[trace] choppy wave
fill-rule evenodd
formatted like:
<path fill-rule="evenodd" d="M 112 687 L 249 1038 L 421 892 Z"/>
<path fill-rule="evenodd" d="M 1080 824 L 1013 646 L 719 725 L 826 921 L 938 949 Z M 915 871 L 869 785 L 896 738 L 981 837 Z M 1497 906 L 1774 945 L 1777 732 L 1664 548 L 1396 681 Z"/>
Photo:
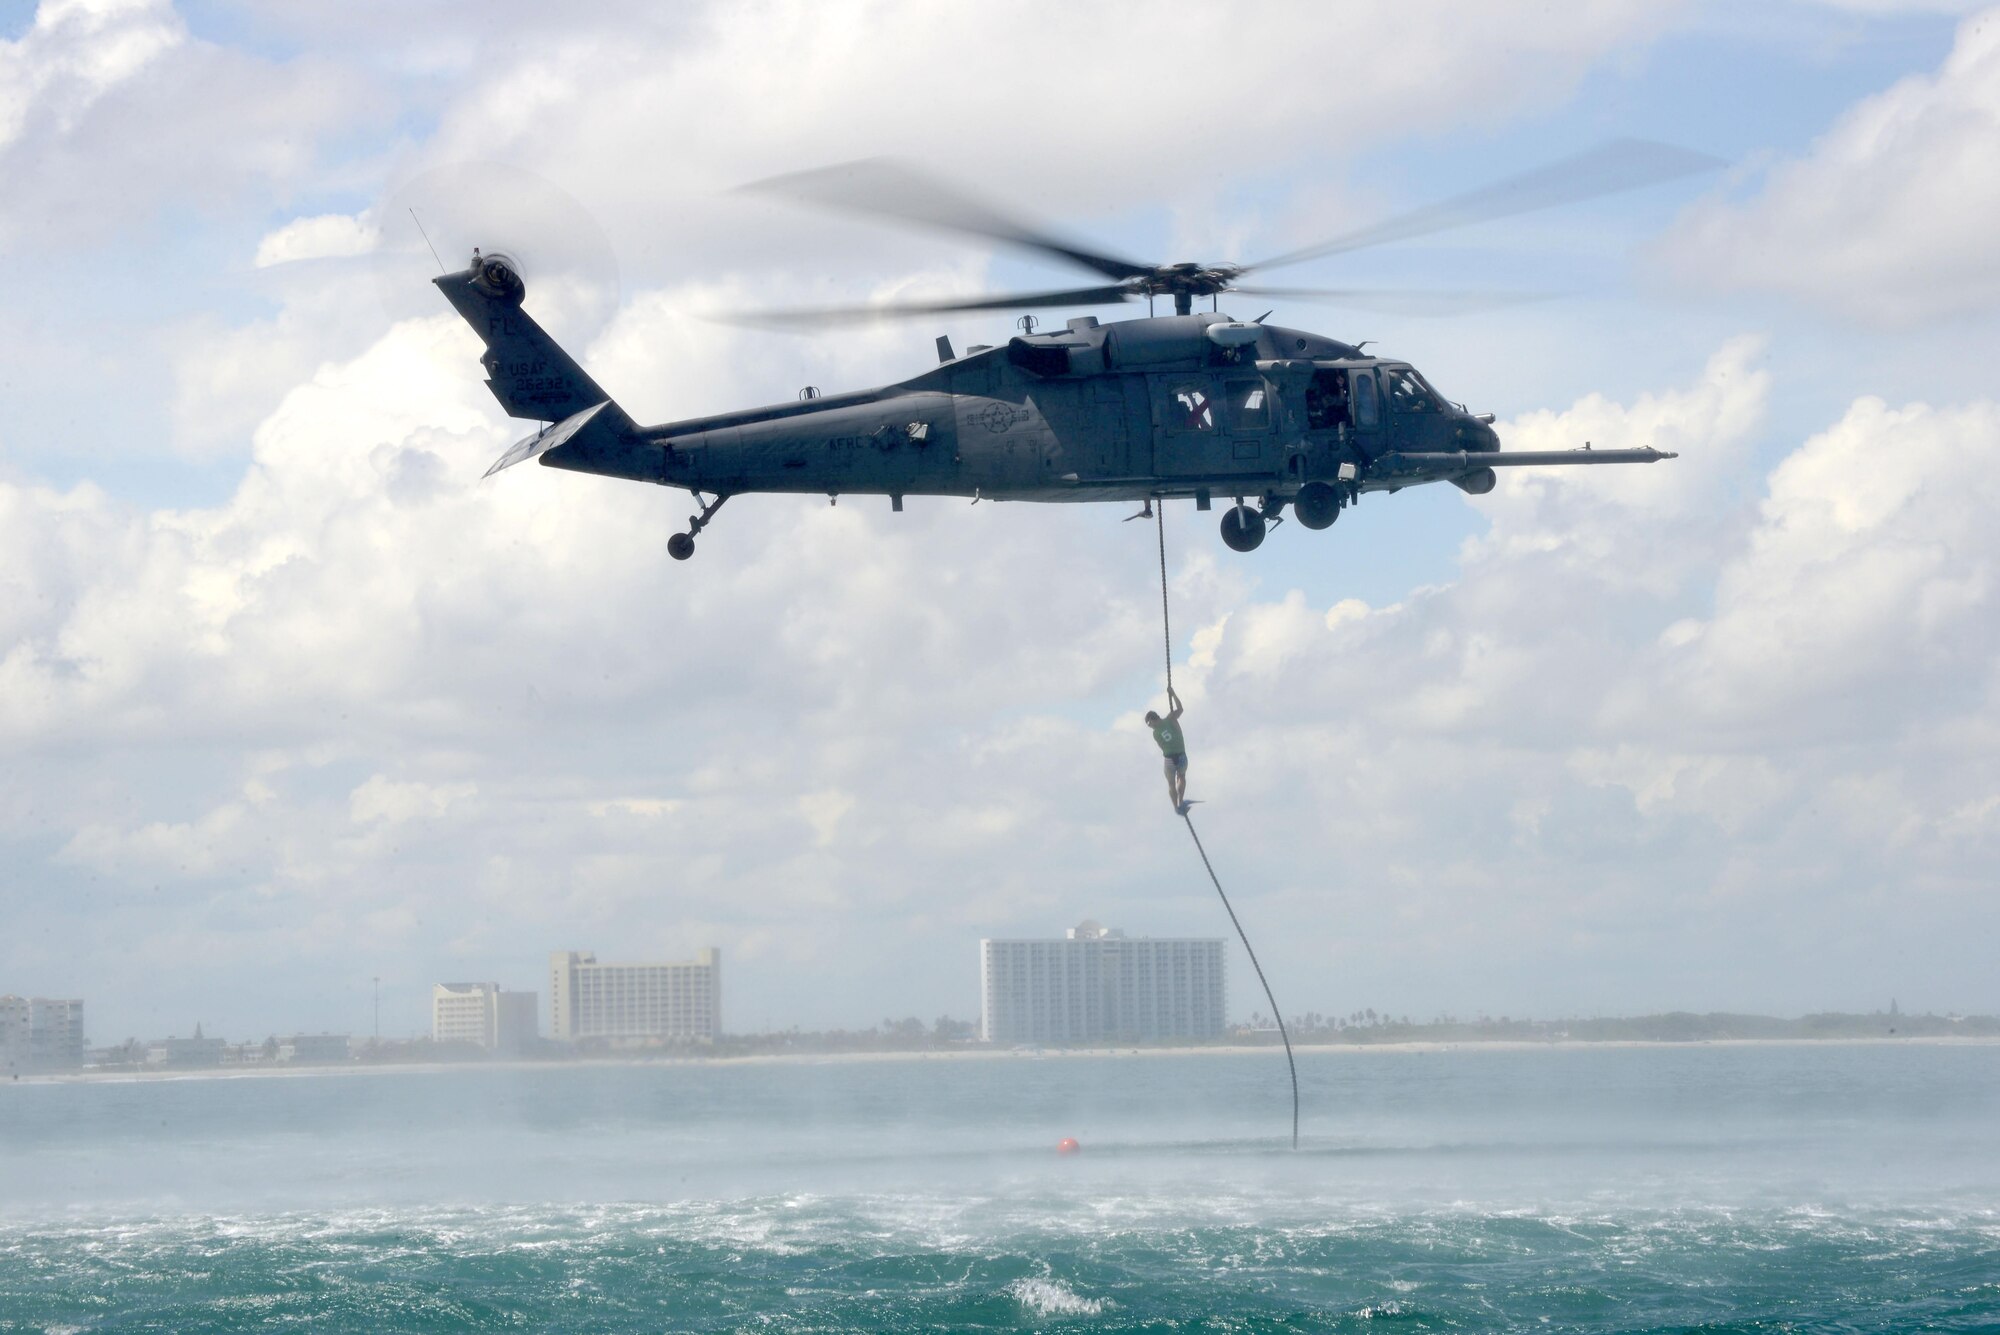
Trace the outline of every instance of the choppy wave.
<path fill-rule="evenodd" d="M 1842 1214 L 1822 1208 L 1746 1212 L 1734 1209 L 1541 1213 L 1462 1210 L 1258 1218 L 1255 1203 L 1146 1197 L 968 1202 L 924 1195 L 847 1198 L 789 1194 L 737 1201 L 350 1211 L 334 1214 L 124 1220 L 0 1232 L 0 1331 L 124 1329 L 249 1332 L 287 1325 L 402 1330 L 1003 1330 L 1083 1327 L 1105 1331 L 1201 1327 L 1247 1330 L 1464 1329 L 1671 1330 L 1713 1325 L 1845 1331 L 2000 1327 L 2000 1219 L 1994 1212 Z"/>
<path fill-rule="evenodd" d="M 1447 1054 L 1341 1061 L 1300 1057 L 1307 1113 L 1304 1151 L 1285 1149 L 1282 1079 L 1233 1061 L 912 1064 L 909 1068 L 597 1069 L 69 1087 L 0 1092 L 0 1334 L 55 1331 L 991 1331 L 1772 1330 L 1841 1332 L 2000 1329 L 2000 1050 Z M 1081 1138 L 1084 1154 L 1056 1156 L 1057 1136 Z"/>

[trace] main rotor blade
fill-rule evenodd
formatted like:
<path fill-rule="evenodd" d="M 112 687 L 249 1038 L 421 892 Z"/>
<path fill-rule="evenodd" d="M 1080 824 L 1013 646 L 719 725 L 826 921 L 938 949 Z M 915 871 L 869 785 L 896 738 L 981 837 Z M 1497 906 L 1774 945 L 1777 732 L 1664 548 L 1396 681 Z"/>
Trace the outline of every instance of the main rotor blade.
<path fill-rule="evenodd" d="M 1549 299 L 1556 294 L 1527 291 L 1391 289 L 1328 289 L 1232 285 L 1227 291 L 1247 295 L 1334 302 L 1366 311 L 1422 317 L 1458 315 L 1498 309 Z"/>
<path fill-rule="evenodd" d="M 1725 165 L 1722 160 L 1688 149 L 1655 141 L 1627 138 L 1609 141 L 1578 154 L 1314 245 L 1244 266 L 1244 271 L 1277 267 L 1393 241 L 1409 239 L 1458 227 L 1601 197 L 1712 170 Z"/>
<path fill-rule="evenodd" d="M 879 216 L 933 228 L 981 236 L 1056 257 L 1117 280 L 1152 273 L 1154 267 L 1090 251 L 1005 214 L 1001 210 L 895 160 L 880 157 L 776 177 L 738 187 L 739 192 L 774 195 L 800 203 Z"/>
<path fill-rule="evenodd" d="M 1136 294 L 1121 285 L 1109 285 L 1091 288 L 1018 294 L 1006 294 L 946 301 L 899 303 L 858 306 L 748 312 L 712 317 L 727 323 L 757 326 L 802 327 L 859 323 L 867 321 L 973 311 L 1102 305 L 1138 299 Z"/>

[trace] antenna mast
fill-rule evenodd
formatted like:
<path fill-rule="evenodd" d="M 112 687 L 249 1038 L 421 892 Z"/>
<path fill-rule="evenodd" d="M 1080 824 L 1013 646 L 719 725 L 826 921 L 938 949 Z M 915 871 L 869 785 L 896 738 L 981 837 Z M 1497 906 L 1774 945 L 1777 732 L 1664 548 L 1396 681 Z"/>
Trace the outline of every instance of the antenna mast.
<path fill-rule="evenodd" d="M 441 275 L 448 272 L 430 240 L 413 206 L 408 210 L 439 267 Z"/>

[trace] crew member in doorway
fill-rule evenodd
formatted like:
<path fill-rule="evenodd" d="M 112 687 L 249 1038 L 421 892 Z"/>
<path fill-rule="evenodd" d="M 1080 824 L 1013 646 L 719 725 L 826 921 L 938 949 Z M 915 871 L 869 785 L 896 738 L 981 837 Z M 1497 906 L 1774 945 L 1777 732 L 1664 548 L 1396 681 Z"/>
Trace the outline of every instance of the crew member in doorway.
<path fill-rule="evenodd" d="M 1170 686 L 1168 692 L 1171 709 L 1164 719 L 1156 711 L 1148 711 L 1145 720 L 1164 756 L 1164 771 L 1171 801 L 1177 814 L 1186 816 L 1191 804 L 1185 798 L 1187 759 L 1185 741 L 1179 723 L 1184 707 Z"/>
<path fill-rule="evenodd" d="M 1308 387 L 1306 401 L 1309 430 L 1332 430 L 1346 425 L 1350 422 L 1346 375 L 1343 371 L 1323 369 L 1316 372 Z"/>

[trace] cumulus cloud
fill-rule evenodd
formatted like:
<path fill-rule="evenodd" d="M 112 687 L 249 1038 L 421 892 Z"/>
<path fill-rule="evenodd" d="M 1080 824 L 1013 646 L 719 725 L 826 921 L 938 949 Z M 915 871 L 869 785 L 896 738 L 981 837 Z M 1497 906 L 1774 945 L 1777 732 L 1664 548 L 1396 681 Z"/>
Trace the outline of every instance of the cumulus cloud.
<path fill-rule="evenodd" d="M 1592 393 L 1563 411 L 1534 411 L 1501 425 L 1506 448 L 1557 450 L 1589 445 L 1610 448 L 1653 448 L 1682 456 L 1667 464 L 1633 468 L 1522 470 L 1506 473 L 1484 508 L 1497 519 L 1491 532 L 1471 544 L 1474 559 L 1500 555 L 1591 570 L 1593 579 L 1657 588 L 1688 577 L 1692 567 L 1713 554 L 1708 544 L 1687 541 L 1689 525 L 1713 532 L 1725 520 L 1726 494 L 1739 477 L 1756 431 L 1764 424 L 1771 379 L 1762 366 L 1765 342 L 1758 336 L 1733 337 L 1709 359 L 1694 385 L 1638 394 L 1629 405 Z M 1633 548 L 1632 529 L 1648 526 L 1653 534 Z"/>
<path fill-rule="evenodd" d="M 591 27 L 564 24 L 545 41 L 507 49 L 470 74 L 424 151 L 431 160 L 498 158 L 550 174 L 597 208 L 625 254 L 647 266 L 684 247 L 708 265 L 769 264 L 777 236 L 797 247 L 804 222 L 766 206 L 710 207 L 714 193 L 767 175 L 888 152 L 950 170 L 1021 211 L 1067 220 L 1169 200 L 1190 209 L 1273 167 L 1268 153 L 1244 158 L 1241 113 L 1270 89 L 1284 89 L 1288 115 L 1301 125 L 1339 125 L 1340 133 L 1290 136 L 1279 169 L 1291 176 L 1335 175 L 1370 136 L 1428 131 L 1549 106 L 1607 50 L 1643 41 L 1664 26 L 1672 7 L 1602 0 L 1541 14 L 1426 3 L 1400 5 L 1393 24 L 1330 24 L 1310 5 L 1265 2 L 1221 11 L 1196 3 L 1069 7 L 1040 14 L 1032 25 L 1001 9 L 942 10 L 918 3 L 831 5 L 778 0 Z M 1132 54 L 1134 32 L 1171 33 L 1175 52 L 1199 52 L 1205 96 L 1183 96 L 1165 76 L 1170 63 Z M 894 238 L 860 244 L 848 229 L 825 228 L 812 242 L 814 260 L 865 244 L 873 255 L 908 253 Z M 1024 95 L 1021 71 L 1032 70 L 1033 95 Z"/>
<path fill-rule="evenodd" d="M 1772 167 L 1758 193 L 1744 202 L 1713 200 L 1690 211 L 1664 243 L 1664 254 L 1681 277 L 1714 288 L 1777 292 L 1870 323 L 1904 326 L 1941 316 L 1991 310 L 2000 299 L 2000 255 L 1990 241 L 2000 217 L 2000 10 L 1988 10 L 1963 22 L 1950 54 L 1936 73 L 1908 77 L 1851 109 L 1801 157 Z"/>
<path fill-rule="evenodd" d="M 1784 719 L 1797 737 L 1879 736 L 1881 715 L 1901 716 L 1918 697 L 1930 722 L 1983 711 L 1999 640 L 1992 631 L 1996 550 L 1990 540 L 1990 517 L 2000 505 L 2000 489 L 1987 470 L 1971 465 L 2000 442 L 2000 409 L 1986 402 L 1939 409 L 1919 403 L 1893 407 L 1875 398 L 1862 398 L 1831 428 L 1812 437 L 1777 468 L 1745 548 L 1721 571 L 1714 615 L 1679 633 L 1665 664 L 1687 716 L 1746 747 L 1760 744 L 1773 720 Z"/>
<path fill-rule="evenodd" d="M 57 857 L 62 861 L 84 865 L 108 874 L 137 878 L 195 879 L 211 875 L 234 854 L 245 852 L 252 806 L 269 798 L 269 791 L 253 783 L 241 799 L 233 799 L 187 822 L 151 821 L 130 830 L 98 822 L 84 826 L 68 840 Z"/>
<path fill-rule="evenodd" d="M 1516 475 L 1482 502 L 1493 528 L 1467 545 L 1459 579 L 1389 606 L 1315 606 L 1298 592 L 1242 600 L 1196 635 L 1195 789 L 1228 794 L 1206 825 L 1226 823 L 1238 875 L 1268 888 L 1261 915 L 1315 926 L 1316 948 L 1291 957 L 1385 989 L 1401 974 L 1517 978 L 1524 959 L 1547 981 L 1538 1008 L 1610 1000 L 1670 1006 L 1677 988 L 1771 1006 L 1770 979 L 1829 994 L 1867 978 L 1883 989 L 1921 951 L 1930 976 L 1976 992 L 1977 952 L 1937 945 L 1940 935 L 1981 930 L 1996 773 L 1984 747 L 1995 726 L 1989 568 L 2000 551 L 1977 519 L 1993 502 L 1963 464 L 2000 433 L 1990 402 L 1942 409 L 1865 400 L 1777 464 L 1760 507 L 1732 504 L 1769 402 L 1758 339 L 1739 339 L 1719 351 L 1696 383 L 1615 404 L 1600 397 L 1502 426 L 1514 446 L 1679 444 L 1683 459 L 1640 469 Z M 1894 480 L 1874 475 L 1887 457 L 1899 461 Z M 1315 813 L 1308 834 L 1295 825 L 1301 806 Z"/>
<path fill-rule="evenodd" d="M 288 191 L 321 164 L 320 141 L 376 123 L 385 109 L 367 95 L 371 81 L 360 72 L 305 58 L 282 65 L 196 39 L 166 0 L 43 0 L 29 29 L 14 42 L 0 43 L 0 167 L 10 186 L 0 204 L 0 240 L 71 249 L 101 243 L 150 224 L 163 204 L 214 211 Z"/>
<path fill-rule="evenodd" d="M 53 818 L 66 831 L 58 867 L 90 874 L 120 899 L 126 955 L 169 941 L 251 975 L 277 957 L 298 977 L 507 968 L 564 942 L 673 954 L 721 944 L 737 987 L 779 1012 L 833 995 L 859 1020 L 962 988 L 977 935 L 1054 929 L 1085 911 L 1147 931 L 1214 930 L 1213 903 L 1170 835 L 1138 716 L 1158 670 L 1151 537 L 1084 507 L 840 504 L 743 497 L 682 566 L 662 550 L 684 506 L 656 489 L 534 469 L 473 481 L 508 436 L 477 381 L 475 341 L 444 317 L 400 325 L 362 356 L 322 368 L 260 426 L 252 470 L 220 506 L 148 513 L 92 492 L 0 486 L 6 562 L 0 729 L 38 777 L 0 791 L 11 838 Z M 1458 579 L 1382 606 L 1255 585 L 1259 565 L 1187 538 L 1174 574 L 1196 793 L 1253 923 L 1287 925 L 1267 953 L 1323 1009 L 1346 997 L 1420 1005 L 1768 1004 L 1882 975 L 1857 949 L 1888 885 L 1921 908 L 1908 922 L 1970 926 L 2000 803 L 2000 778 L 1970 739 L 1993 734 L 1984 492 L 1961 485 L 1963 456 L 2000 427 L 1992 404 L 1939 408 L 1864 401 L 1778 464 L 1761 507 L 1732 504 L 1771 396 L 1760 339 L 1728 342 L 1690 383 L 1502 423 L 1509 444 L 1679 447 L 1673 464 L 1510 476 L 1482 505 L 1492 527 L 1466 546 Z M 891 949 L 923 962 L 892 979 L 854 965 Z M 1943 951 L 1935 976 L 1971 978 L 1984 964 Z M 1342 530 L 1272 539 L 1339 544 Z"/>
<path fill-rule="evenodd" d="M 511 436 L 478 380 L 476 339 L 450 316 L 400 325 L 362 356 L 321 368 L 261 424 L 250 474 L 222 506 L 148 513 L 97 492 L 0 485 L 6 532 L 0 730 L 49 785 L 10 793 L 15 821 L 88 796 L 108 764 L 142 807 L 174 811 L 136 821 L 82 814 L 66 864 L 121 878 L 168 865 L 177 850 L 254 835 L 250 867 L 219 854 L 172 863 L 181 884 L 205 897 L 204 929 L 291 950 L 300 916 L 389 912 L 401 943 L 489 894 L 502 905 L 514 939 L 667 912 L 651 930 L 664 941 L 676 920 L 726 926 L 726 943 L 815 955 L 877 919 L 874 911 L 771 936 L 765 915 L 851 902 L 854 850 L 913 841 L 934 876 L 1005 836 L 990 818 L 929 820 L 956 807 L 924 775 L 961 745 L 951 733 L 999 701 L 1036 706 L 1058 692 L 1097 689 L 1123 669 L 1118 644 L 1142 640 L 1139 606 L 1100 571 L 1027 601 L 1017 580 L 1051 560 L 1041 543 L 1066 524 L 1011 507 L 923 506 L 896 517 L 789 500 L 740 502 L 704 543 L 702 581 L 663 554 L 684 504 L 654 490 L 528 470 L 479 486 L 478 474 Z M 240 783 L 245 767 L 279 796 L 249 820 L 159 757 L 211 756 Z M 887 903 L 907 900 L 915 884 L 904 874 L 869 878 Z M 306 955 L 358 945 L 335 934 L 312 936 Z M 468 847 L 488 850 L 484 868 L 445 870 Z M 855 730 L 853 721 L 888 715 L 896 728 Z M 1029 759 L 1012 754 L 983 764 L 1020 771 Z M 1009 807 L 1034 787 L 1017 774 Z"/>
<path fill-rule="evenodd" d="M 478 785 L 470 783 L 437 784 L 394 781 L 377 773 L 350 793 L 349 809 L 356 824 L 395 824 L 426 817 L 437 818 L 475 796 Z"/>
<path fill-rule="evenodd" d="M 349 126 L 366 61 L 289 66 L 216 51 L 183 34 L 94 93 L 37 93 L 0 160 L 44 204 L 130 149 L 173 160 L 153 120 L 218 147 L 190 165 L 197 192 L 251 180 L 271 208 L 231 244 L 233 264 L 259 259 L 275 313 L 203 321 L 168 353 L 189 449 L 248 443 L 241 481 L 198 503 L 146 504 L 102 487 L 0 475 L 0 737 L 19 763 L 0 776 L 0 837 L 33 882 L 27 932 L 0 941 L 0 964 L 20 973 L 31 941 L 64 940 L 106 1014 L 196 994 L 183 963 L 199 956 L 238 986 L 237 1016 L 259 1024 L 343 1022 L 309 1000 L 376 973 L 414 997 L 442 972 L 528 981 L 552 945 L 672 955 L 722 945 L 733 992 L 803 1022 L 867 1022 L 920 996 L 964 1011 L 977 935 L 1050 931 L 1087 913 L 1141 932 L 1218 931 L 1212 896 L 1177 841 L 1137 717 L 1158 685 L 1152 535 L 1100 508 L 740 497 L 684 566 L 663 551 L 688 509 L 684 495 L 532 468 L 476 481 L 513 434 L 480 383 L 476 340 L 449 316 L 364 320 L 350 278 L 372 214 L 282 198 L 297 180 L 339 192 L 393 170 L 326 171 L 312 127 Z M 1320 1008 L 1851 1003 L 1918 933 L 1991 939 L 1973 891 L 1996 850 L 1984 490 L 1964 469 L 1996 428 L 1992 404 L 1863 400 L 1774 438 L 1763 340 L 1727 340 L 1697 373 L 1503 422 L 1510 447 L 1653 446 L 1682 453 L 1669 465 L 1505 474 L 1453 578 L 1386 602 L 1289 588 L 1286 559 L 1365 561 L 1350 522 L 1322 535 L 1286 528 L 1251 559 L 1178 536 L 1172 583 L 1204 824 L 1293 1004 Z M 1057 217 L 1173 195 L 1187 244 L 1250 235 L 1200 194 L 1235 187 L 1241 120 L 1170 81 L 1104 75 L 1135 11 L 1053 10 L 1034 34 L 1003 12 L 773 4 L 586 23 L 532 6 L 472 33 L 413 14 L 394 58 L 448 79 L 437 130 L 407 161 L 504 156 L 586 197 L 651 279 L 581 353 L 639 416 L 671 418 L 907 373 L 924 338 L 877 329 L 791 344 L 696 324 L 686 309 L 766 303 L 808 276 L 834 300 L 899 284 L 945 294 L 985 281 L 982 258 L 938 260 L 891 240 L 848 272 L 838 229 L 687 201 L 764 172 L 887 150 L 946 164 L 999 196 Z M 1163 11 L 1224 90 L 1282 87 L 1340 135 L 1288 145 L 1287 172 L 1337 172 L 1351 142 L 1543 108 L 1597 59 L 1662 22 L 1654 6 L 1605 3 L 1541 17 L 1415 5 L 1363 30 L 1297 22 L 1289 9 Z M 316 51 L 358 51 L 346 10 L 246 19 L 315 35 Z M 1926 957 L 1940 987 L 1987 976 L 1969 944 Z M 274 109 L 248 138 L 208 132 L 266 92 Z M 207 76 L 225 93 L 188 122 L 166 115 Z M 537 283 L 536 309 L 558 327 L 586 305 Z M 140 172 L 129 219 L 178 196 Z M 1016 74 L 1032 45 L 1047 95 L 1024 96 Z M 1300 34 L 1277 44 L 1238 41 L 1246 23 Z M 1131 115 L 1098 112 L 1158 82 Z"/>
<path fill-rule="evenodd" d="M 186 40 L 186 32 L 168 0 L 46 0 L 38 8 L 28 30 L 15 41 L 0 41 L 0 152 L 5 150 L 41 121 L 59 133 L 67 130 L 110 90 L 127 81 Z"/>
<path fill-rule="evenodd" d="M 329 214 L 298 218 L 267 234 L 259 241 L 253 260 L 254 267 L 261 268 L 303 260 L 352 257 L 370 252 L 380 240 L 379 232 L 361 218 L 351 215 Z"/>

